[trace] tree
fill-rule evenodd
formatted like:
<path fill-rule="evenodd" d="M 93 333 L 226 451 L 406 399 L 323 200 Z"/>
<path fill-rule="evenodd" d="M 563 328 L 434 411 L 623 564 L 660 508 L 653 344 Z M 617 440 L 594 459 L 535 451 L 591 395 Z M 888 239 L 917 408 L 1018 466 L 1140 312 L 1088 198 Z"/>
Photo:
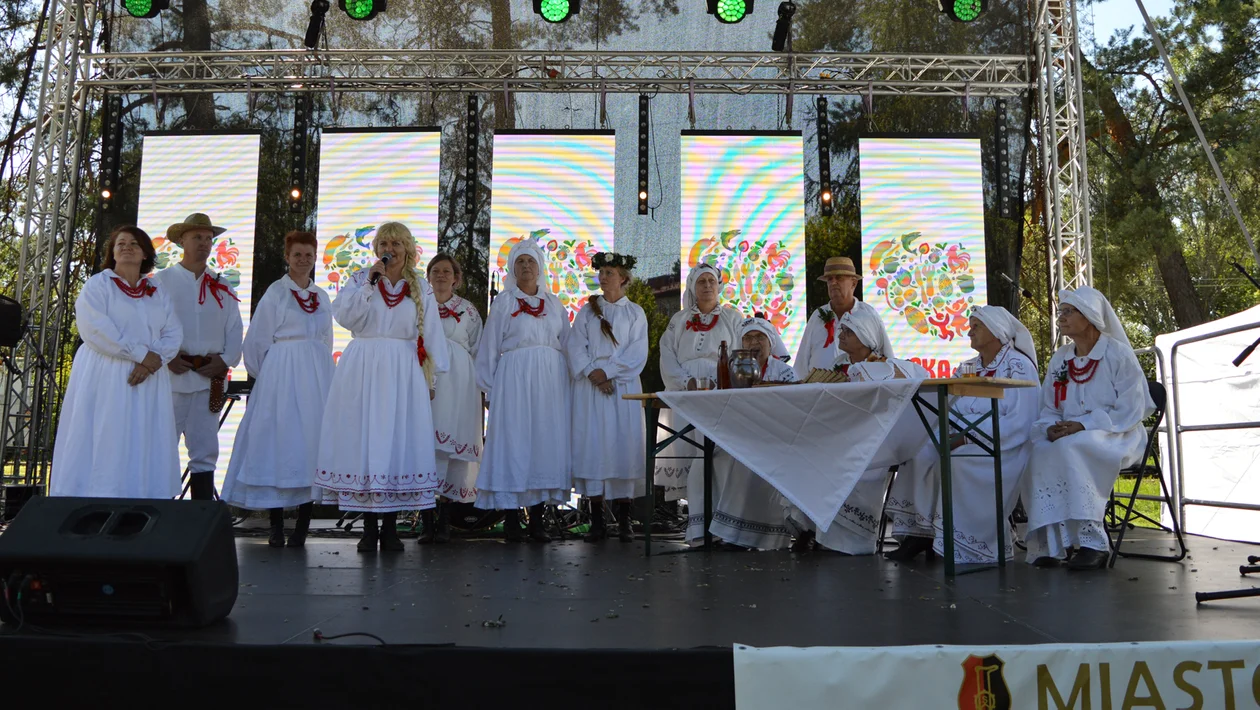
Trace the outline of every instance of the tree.
<path fill-rule="evenodd" d="M 660 371 L 659 342 L 669 323 L 670 315 L 659 311 L 656 306 L 656 300 L 652 290 L 644 280 L 634 279 L 626 289 L 626 296 L 643 309 L 648 322 L 648 331 L 649 353 L 647 363 L 641 376 L 641 383 L 645 392 L 653 392 L 665 389 Z"/>

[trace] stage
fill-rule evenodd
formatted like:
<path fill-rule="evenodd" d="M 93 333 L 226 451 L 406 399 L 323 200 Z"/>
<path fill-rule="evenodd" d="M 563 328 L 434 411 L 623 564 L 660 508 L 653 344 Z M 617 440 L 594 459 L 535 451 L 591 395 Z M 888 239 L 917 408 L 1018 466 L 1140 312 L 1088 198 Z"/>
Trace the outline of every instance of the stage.
<path fill-rule="evenodd" d="M 345 533 L 320 531 L 302 550 L 269 548 L 264 537 L 244 530 L 237 538 L 241 583 L 239 600 L 227 623 L 201 630 L 146 629 L 139 635 L 59 635 L 26 629 L 0 637 L 9 677 L 30 677 L 53 668 L 64 682 L 30 685 L 31 697 L 68 701 L 123 697 L 143 688 L 144 697 L 277 704 L 348 702 L 350 707 L 479 707 L 495 702 L 577 702 L 604 707 L 734 707 L 731 645 L 965 645 L 1252 639 L 1260 625 L 1260 598 L 1195 605 L 1194 592 L 1248 587 L 1237 571 L 1257 546 L 1190 537 L 1191 554 L 1182 564 L 1122 559 L 1108 572 L 1077 573 L 1016 563 L 1005 569 L 965 575 L 946 585 L 941 562 L 901 565 L 872 557 L 848 557 L 830 553 L 691 551 L 667 543 L 647 559 L 641 545 L 610 540 L 596 546 L 576 540 L 509 545 L 494 539 L 458 539 L 447 545 L 418 546 L 409 538 L 405 553 L 362 555 Z M 1137 530 L 1132 550 L 1161 551 L 1169 546 L 1164 534 Z M 328 636 L 358 632 L 377 635 L 388 647 L 364 635 L 315 644 L 315 629 Z"/>

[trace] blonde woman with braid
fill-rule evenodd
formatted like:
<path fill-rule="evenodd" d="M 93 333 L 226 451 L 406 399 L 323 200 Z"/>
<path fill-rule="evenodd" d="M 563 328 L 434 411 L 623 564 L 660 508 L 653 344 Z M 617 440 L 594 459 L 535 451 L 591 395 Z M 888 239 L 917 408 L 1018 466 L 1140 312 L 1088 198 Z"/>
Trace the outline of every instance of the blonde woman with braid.
<path fill-rule="evenodd" d="M 589 498 L 593 525 L 585 539 L 595 543 L 608 537 L 604 517 L 604 499 L 615 499 L 619 538 L 625 543 L 633 540 L 630 518 L 631 499 L 646 494 L 642 472 L 644 465 L 644 422 L 638 402 L 622 400 L 622 395 L 642 392 L 640 377 L 648 356 L 648 324 L 643 310 L 625 295 L 636 259 L 632 256 L 604 252 L 594 254 L 591 264 L 597 271 L 602 294 L 590 297 L 575 319 L 566 344 L 566 353 L 573 382 L 572 413 L 572 467 L 576 492 Z"/>
<path fill-rule="evenodd" d="M 404 550 L 395 528 L 397 511 L 432 509 L 443 481 L 436 470 L 431 404 L 435 374 L 447 371 L 449 363 L 447 344 L 432 289 L 416 270 L 416 244 L 409 230 L 402 223 L 388 222 L 380 225 L 371 247 L 380 260 L 368 270 L 355 273 L 341 289 L 332 304 L 334 319 L 351 332 L 353 339 L 342 354 L 335 371 L 322 423 L 315 482 L 316 492 L 326 504 L 337 504 L 341 510 L 364 512 L 364 533 L 358 544 L 359 552 Z"/>

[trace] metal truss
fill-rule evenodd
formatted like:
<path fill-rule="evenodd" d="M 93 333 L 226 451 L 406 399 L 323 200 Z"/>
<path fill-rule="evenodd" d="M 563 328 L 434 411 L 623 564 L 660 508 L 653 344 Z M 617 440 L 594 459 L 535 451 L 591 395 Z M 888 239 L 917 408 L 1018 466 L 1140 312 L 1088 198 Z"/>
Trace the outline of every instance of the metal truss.
<path fill-rule="evenodd" d="M 1038 116 L 1040 155 L 1045 191 L 1046 223 L 1050 245 L 1049 261 L 1051 293 L 1050 306 L 1052 341 L 1058 342 L 1056 294 L 1063 289 L 1074 289 L 1092 284 L 1091 240 L 1081 57 L 1076 9 L 1074 0 L 1037 0 L 1036 34 L 1034 40 L 1037 62 Z"/>
<path fill-rule="evenodd" d="M 1015 97 L 1034 86 L 1027 57 L 1010 55 L 964 56 L 868 54 L 703 53 L 472 51 L 378 50 L 340 50 L 328 51 L 268 50 L 203 53 L 142 53 L 104 54 L 91 57 L 101 70 L 88 84 L 113 92 L 146 94 L 272 92 L 323 89 L 354 92 L 453 92 L 612 93 L 780 94 L 799 93 L 821 94 Z"/>

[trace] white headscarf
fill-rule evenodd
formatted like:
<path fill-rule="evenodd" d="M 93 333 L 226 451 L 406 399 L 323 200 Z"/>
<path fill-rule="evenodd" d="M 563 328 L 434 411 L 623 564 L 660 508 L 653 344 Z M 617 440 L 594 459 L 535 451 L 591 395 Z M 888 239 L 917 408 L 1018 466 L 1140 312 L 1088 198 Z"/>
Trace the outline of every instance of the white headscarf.
<path fill-rule="evenodd" d="M 1062 290 L 1058 297 L 1059 303 L 1073 306 L 1092 324 L 1103 334 L 1132 350 L 1131 344 L 1112 306 L 1101 292 L 1087 286 L 1074 290 Z"/>
<path fill-rule="evenodd" d="M 892 345 L 883 322 L 873 306 L 861 301 L 857 301 L 852 309 L 840 318 L 839 325 L 843 328 L 847 328 L 855 333 L 861 342 L 872 350 L 874 354 L 886 358 L 895 358 Z"/>
<path fill-rule="evenodd" d="M 715 267 L 706 263 L 702 263 L 691 269 L 688 274 L 684 298 L 684 309 L 689 312 L 699 312 L 696 299 L 695 290 L 697 280 L 703 273 L 712 273 L 718 282 L 720 292 L 722 281 L 722 277 L 720 271 Z"/>
<path fill-rule="evenodd" d="M 528 255 L 534 258 L 539 269 L 538 284 L 539 292 L 538 297 L 550 296 L 551 292 L 545 252 L 540 248 L 534 239 L 527 237 L 513 245 L 508 255 L 506 271 L 504 278 L 505 291 L 514 291 L 522 296 L 526 295 L 519 291 L 514 274 L 514 264 L 521 255 Z"/>
<path fill-rule="evenodd" d="M 771 323 L 764 318 L 752 317 L 744 320 L 740 327 L 740 339 L 752 332 L 761 332 L 768 338 L 771 344 L 771 357 L 787 362 L 790 357 L 780 335 Z"/>
<path fill-rule="evenodd" d="M 1013 344 L 1014 348 L 1025 355 L 1036 365 L 1037 361 L 1034 341 L 1028 329 L 1002 306 L 983 305 L 973 308 L 971 315 L 981 321 L 992 334 L 1003 344 Z"/>

